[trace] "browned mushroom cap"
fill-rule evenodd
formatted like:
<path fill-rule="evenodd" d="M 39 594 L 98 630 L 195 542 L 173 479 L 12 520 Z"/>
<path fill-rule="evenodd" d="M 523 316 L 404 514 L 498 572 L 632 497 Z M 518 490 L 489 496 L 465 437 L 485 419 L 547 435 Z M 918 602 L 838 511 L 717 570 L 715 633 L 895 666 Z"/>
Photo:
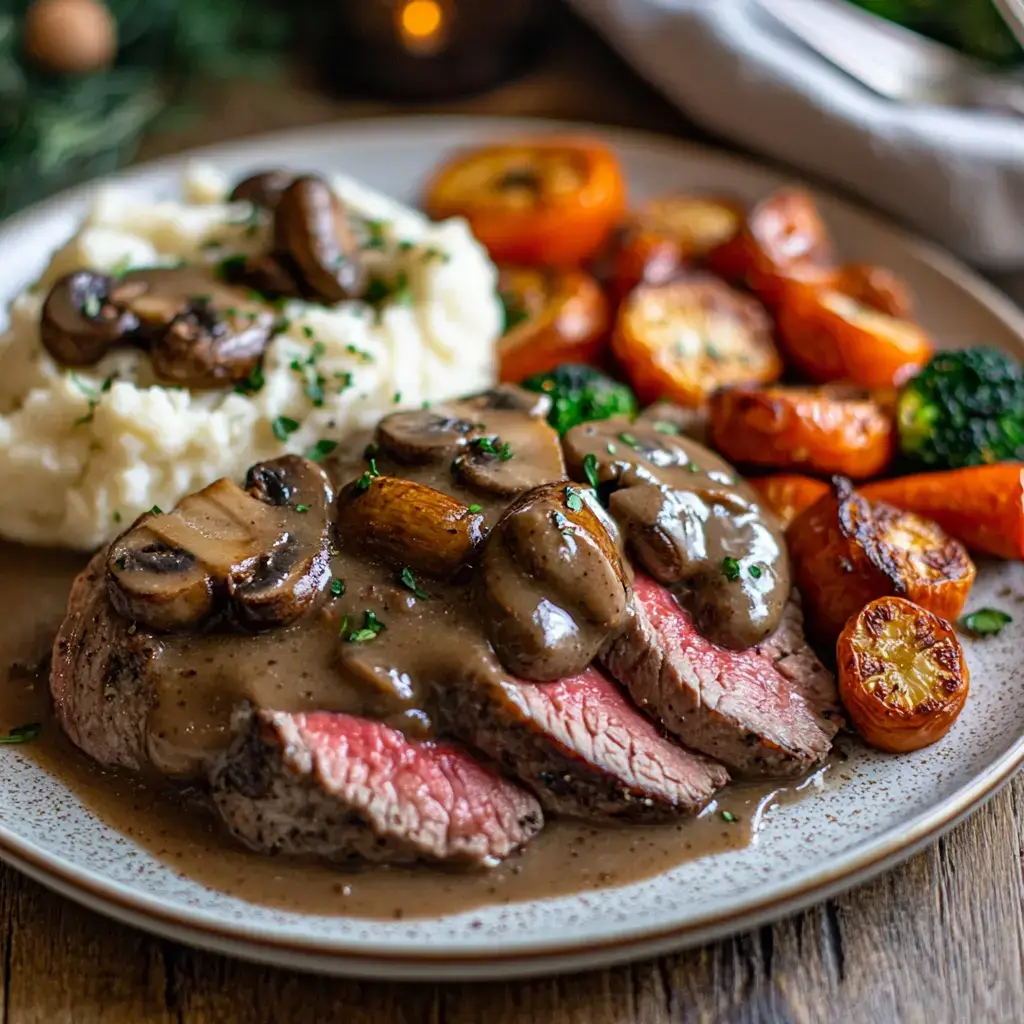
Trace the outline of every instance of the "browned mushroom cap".
<path fill-rule="evenodd" d="M 348 550 L 371 553 L 396 566 L 438 577 L 451 576 L 466 564 L 483 537 L 484 518 L 453 498 L 424 484 L 396 477 L 375 477 L 365 474 L 363 478 L 345 487 L 338 495 L 336 529 L 339 546 Z"/>
<path fill-rule="evenodd" d="M 306 287 L 316 296 L 329 304 L 357 297 L 363 293 L 366 281 L 366 273 L 359 255 L 359 246 L 343 205 L 326 181 L 316 176 L 301 176 L 294 181 L 281 193 L 274 215 L 274 251 L 288 255 L 302 274 Z"/>
<path fill-rule="evenodd" d="M 135 315 L 110 300 L 112 278 L 87 270 L 79 270 L 61 277 L 52 287 L 43 305 L 40 326 L 42 344 L 54 358 L 66 365 L 81 366 L 94 364 L 114 345 L 128 338 L 138 325 Z"/>
<path fill-rule="evenodd" d="M 467 486 L 488 494 L 511 497 L 545 483 L 565 479 L 565 469 L 558 435 L 545 421 L 519 411 L 494 410 L 487 412 L 463 451 L 452 462 L 453 473 Z M 470 412 L 460 402 L 449 407 L 460 414 Z"/>
<path fill-rule="evenodd" d="M 376 429 L 375 439 L 382 451 L 403 465 L 419 465 L 442 461 L 453 456 L 467 444 L 467 440 L 475 428 L 474 422 L 449 414 L 442 406 L 435 410 L 414 410 L 392 413 L 381 420 Z"/>
<path fill-rule="evenodd" d="M 630 611 L 632 577 L 622 554 L 616 528 L 588 488 L 562 484 L 548 484 L 524 494 L 508 508 L 487 539 L 475 583 L 482 622 L 503 665 L 518 676 L 536 681 L 560 679 L 584 670 L 607 640 L 625 628 Z"/>
<path fill-rule="evenodd" d="M 545 419 L 550 411 L 552 402 L 550 396 L 542 393 L 532 392 L 513 384 L 500 384 L 492 388 L 459 400 L 458 405 L 462 409 L 478 413 L 495 410 L 518 411 L 535 418 Z"/>
<path fill-rule="evenodd" d="M 117 306 L 130 312 L 136 319 L 141 340 L 149 343 L 154 370 L 161 379 L 192 388 L 217 387 L 248 378 L 253 372 L 274 329 L 275 317 L 265 306 L 248 298 L 245 292 L 219 282 L 197 267 L 142 269 L 126 273 L 111 289 L 110 298 Z"/>
<path fill-rule="evenodd" d="M 225 478 L 183 499 L 172 512 L 145 514 L 109 547 L 106 564 L 108 595 L 119 614 L 157 630 L 195 629 L 225 611 L 235 622 L 258 628 L 288 624 L 307 612 L 330 578 L 328 546 L 328 510 L 334 495 L 321 468 L 297 456 L 287 456 L 250 469 L 247 492 Z"/>
<path fill-rule="evenodd" d="M 296 175 L 292 172 L 280 169 L 255 173 L 237 183 L 229 195 L 229 201 L 245 201 L 262 208 L 273 211 L 276 207 L 282 193 L 295 179 Z"/>
<path fill-rule="evenodd" d="M 268 298 L 304 297 L 304 289 L 300 273 L 286 254 L 261 253 L 223 261 L 221 265 L 221 272 L 225 280 L 232 284 L 241 285 Z"/>

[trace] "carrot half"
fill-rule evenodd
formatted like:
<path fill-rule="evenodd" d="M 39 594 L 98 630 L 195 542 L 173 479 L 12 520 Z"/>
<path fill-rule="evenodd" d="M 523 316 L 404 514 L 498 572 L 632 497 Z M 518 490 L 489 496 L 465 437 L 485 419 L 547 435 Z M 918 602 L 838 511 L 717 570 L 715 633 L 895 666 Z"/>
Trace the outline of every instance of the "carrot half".
<path fill-rule="evenodd" d="M 931 519 L 974 551 L 1009 559 L 1024 559 L 1024 463 L 1014 462 L 989 465 L 883 480 L 863 485 L 860 490 L 864 497 L 884 502 Z"/>
<path fill-rule="evenodd" d="M 829 493 L 829 485 L 821 480 L 797 474 L 780 474 L 768 477 L 749 478 L 747 482 L 756 489 L 770 510 L 775 513 L 786 527 L 801 513 Z"/>

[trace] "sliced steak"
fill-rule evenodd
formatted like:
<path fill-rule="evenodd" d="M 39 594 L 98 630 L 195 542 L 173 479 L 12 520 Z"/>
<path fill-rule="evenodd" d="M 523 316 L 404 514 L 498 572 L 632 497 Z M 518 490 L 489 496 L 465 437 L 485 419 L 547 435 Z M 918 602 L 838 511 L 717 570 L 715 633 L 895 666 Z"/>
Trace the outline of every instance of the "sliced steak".
<path fill-rule="evenodd" d="M 698 812 L 729 779 L 723 766 L 677 745 L 635 708 L 616 685 L 593 666 L 577 676 L 550 683 L 533 683 L 508 679 L 498 684 L 479 681 L 447 687 L 441 694 L 441 716 L 447 728 L 465 742 L 483 752 L 528 784 L 548 811 L 599 821 L 662 822 Z"/>
<path fill-rule="evenodd" d="M 627 687 L 635 702 L 657 718 L 687 745 L 716 758 L 735 771 L 772 776 L 794 775 L 816 764 L 826 756 L 840 723 L 834 679 L 810 649 L 804 637 L 801 608 L 795 596 L 788 604 L 780 627 L 766 641 L 745 651 L 729 651 L 710 642 L 698 633 L 689 614 L 680 606 L 668 589 L 640 574 L 635 580 L 635 620 L 633 626 L 607 649 L 603 660 L 609 671 Z"/>
<path fill-rule="evenodd" d="M 148 634 L 138 632 L 111 609 L 104 580 L 104 551 L 76 578 L 70 593 L 66 617 L 56 637 L 53 650 L 50 683 L 57 719 L 72 741 L 102 766 L 140 771 L 149 764 L 145 723 L 154 697 L 147 679 L 147 669 L 158 652 L 158 641 Z"/>
<path fill-rule="evenodd" d="M 309 854 L 337 860 L 359 859 L 400 863 L 424 859 L 490 867 L 538 834 L 544 822 L 538 801 L 514 783 L 500 777 L 454 746 L 427 741 L 415 742 L 385 725 L 339 713 L 296 714 L 242 711 L 237 738 L 212 777 L 214 803 L 231 832 L 254 850 L 270 853 Z"/>

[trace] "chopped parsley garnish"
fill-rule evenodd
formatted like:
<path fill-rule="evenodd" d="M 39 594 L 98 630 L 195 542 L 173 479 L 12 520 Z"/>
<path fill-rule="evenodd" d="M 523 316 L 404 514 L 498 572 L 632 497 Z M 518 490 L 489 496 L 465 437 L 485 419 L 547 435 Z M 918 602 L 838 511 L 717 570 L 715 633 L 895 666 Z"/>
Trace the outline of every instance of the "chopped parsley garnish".
<path fill-rule="evenodd" d="M 261 360 L 253 369 L 248 378 L 236 383 L 234 390 L 237 394 L 248 396 L 259 392 L 265 386 L 265 380 L 262 362 Z"/>
<path fill-rule="evenodd" d="M 415 243 L 407 239 L 399 240 L 397 247 L 399 251 L 405 253 L 410 251 L 415 247 Z"/>
<path fill-rule="evenodd" d="M 427 247 L 423 253 L 423 262 L 427 263 L 433 260 L 439 260 L 444 263 L 448 263 L 451 259 L 451 254 L 436 247 Z"/>
<path fill-rule="evenodd" d="M 327 379 L 317 370 L 316 361 L 325 351 L 322 342 L 317 342 L 312 348 L 310 353 L 305 360 L 293 359 L 289 365 L 293 371 L 300 374 L 304 380 L 303 390 L 305 394 L 312 402 L 315 407 L 322 407 L 324 400 L 324 385 Z"/>
<path fill-rule="evenodd" d="M 335 578 L 331 580 L 330 588 L 330 592 L 334 597 L 342 596 L 345 591 L 345 585 L 343 580 L 339 578 Z"/>
<path fill-rule="evenodd" d="M 731 812 L 726 810 L 720 812 L 721 819 L 728 823 L 734 823 L 739 820 L 737 816 Z"/>
<path fill-rule="evenodd" d="M 583 459 L 583 469 L 588 482 L 593 489 L 597 490 L 599 486 L 599 479 L 597 467 L 597 459 L 595 453 L 587 453 Z"/>
<path fill-rule="evenodd" d="M 153 505 L 148 514 L 158 516 L 164 514 L 162 509 L 157 505 Z"/>
<path fill-rule="evenodd" d="M 82 381 L 74 374 L 70 372 L 69 376 L 73 383 L 88 399 L 88 412 L 83 416 L 75 420 L 73 425 L 76 426 L 91 422 L 94 416 L 95 409 L 101 399 L 102 394 L 107 392 L 111 389 L 114 378 L 113 374 L 104 379 L 98 391 Z"/>
<path fill-rule="evenodd" d="M 609 442 L 606 445 L 607 453 L 613 455 L 616 453 L 616 447 L 613 443 Z"/>
<path fill-rule="evenodd" d="M 126 567 L 126 556 L 120 556 L 115 562 L 116 568 L 120 571 L 124 571 Z"/>
<path fill-rule="evenodd" d="M 119 510 L 115 509 L 113 513 L 113 521 L 116 523 L 120 523 L 122 520 L 122 516 Z"/>
<path fill-rule="evenodd" d="M 341 381 L 337 389 L 337 393 L 340 394 L 352 385 L 352 374 L 348 372 L 335 372 L 333 375 L 334 379 Z"/>
<path fill-rule="evenodd" d="M 310 506 L 306 504 L 299 504 L 295 506 L 295 511 L 299 513 L 304 513 L 309 512 Z"/>
<path fill-rule="evenodd" d="M 362 628 L 348 634 L 347 640 L 351 643 L 361 643 L 371 641 L 381 632 L 385 629 L 385 625 L 378 620 L 374 612 L 367 609 L 364 613 L 364 622 Z M 347 617 L 343 622 L 343 631 L 347 626 Z"/>
<path fill-rule="evenodd" d="M 369 466 L 368 472 L 373 477 L 378 477 L 380 476 L 375 457 L 371 456 L 367 459 Z"/>
<path fill-rule="evenodd" d="M 379 306 L 391 295 L 392 289 L 390 285 L 382 279 L 377 277 L 372 277 L 368 283 L 363 296 L 365 302 L 373 306 Z"/>
<path fill-rule="evenodd" d="M 677 435 L 681 433 L 680 428 L 675 424 L 665 421 L 656 421 L 654 424 L 654 429 L 658 432 L 667 435 Z"/>
<path fill-rule="evenodd" d="M 219 276 L 227 280 L 231 280 L 243 272 L 246 264 L 246 256 L 241 254 L 234 254 L 218 262 L 216 269 Z"/>
<path fill-rule="evenodd" d="M 721 563 L 723 575 L 730 581 L 735 581 L 739 579 L 741 571 L 740 564 L 736 559 L 730 556 L 726 556 Z"/>
<path fill-rule="evenodd" d="M 6 736 L 0 736 L 0 744 L 19 744 L 33 741 L 39 737 L 42 727 L 41 723 L 36 722 L 13 727 Z"/>
<path fill-rule="evenodd" d="M 298 430 L 300 425 L 296 420 L 283 416 L 279 416 L 273 421 L 272 430 L 275 437 L 280 441 L 285 442 L 290 434 Z"/>
<path fill-rule="evenodd" d="M 986 607 L 963 616 L 955 624 L 963 631 L 975 637 L 985 637 L 998 635 L 1004 627 L 1013 621 L 1010 615 L 1000 610 Z"/>
<path fill-rule="evenodd" d="M 381 250 L 385 249 L 385 222 L 373 220 L 366 220 L 365 225 L 367 235 L 367 239 L 362 246 L 364 249 Z"/>
<path fill-rule="evenodd" d="M 507 461 L 514 456 L 509 442 L 501 443 L 499 438 L 485 437 L 472 439 L 470 446 L 482 454 L 495 456 L 501 461 Z"/>
<path fill-rule="evenodd" d="M 583 508 L 583 500 L 579 493 L 570 487 L 565 488 L 566 504 L 570 511 L 577 513 L 581 512 Z"/>
<path fill-rule="evenodd" d="M 363 493 L 369 489 L 373 476 L 368 470 L 361 475 L 354 485 L 357 493 Z"/>
<path fill-rule="evenodd" d="M 755 565 L 751 565 L 748 569 L 750 576 L 756 579 L 760 579 L 762 575 L 762 571 L 759 566 Z"/>
<path fill-rule="evenodd" d="M 98 296 L 90 293 L 85 298 L 82 304 L 82 308 L 83 312 L 87 317 L 94 318 L 99 316 L 102 308 L 102 304 Z"/>
<path fill-rule="evenodd" d="M 309 449 L 305 453 L 305 457 L 311 461 L 316 462 L 320 462 L 338 447 L 338 442 L 326 439 L 320 439 Z"/>
<path fill-rule="evenodd" d="M 429 599 L 429 595 L 424 592 L 419 586 L 411 569 L 407 568 L 403 568 L 399 574 L 399 579 L 402 585 L 414 594 L 414 596 L 420 599 L 425 600 Z"/>
<path fill-rule="evenodd" d="M 393 294 L 393 300 L 397 305 L 409 306 L 413 305 L 415 297 L 409 282 L 408 276 L 404 271 L 400 271 L 396 277 Z"/>
<path fill-rule="evenodd" d="M 110 276 L 118 279 L 124 276 L 132 267 L 132 263 L 130 257 L 126 255 L 119 259 L 110 270 Z"/>
<path fill-rule="evenodd" d="M 627 432 L 623 432 L 618 435 L 619 440 L 628 445 L 635 448 L 638 442 L 635 436 Z"/>
<path fill-rule="evenodd" d="M 395 391 L 393 395 L 393 404 L 400 404 L 402 397 L 402 391 Z"/>
<path fill-rule="evenodd" d="M 690 462 L 686 468 L 687 468 L 689 472 L 694 473 L 700 472 L 700 467 L 696 463 Z"/>
<path fill-rule="evenodd" d="M 469 513 L 478 513 L 482 511 L 482 506 L 475 503 L 468 506 Z"/>
<path fill-rule="evenodd" d="M 314 331 L 312 327 L 308 325 L 304 325 L 301 331 L 304 337 L 311 340 L 314 336 Z"/>

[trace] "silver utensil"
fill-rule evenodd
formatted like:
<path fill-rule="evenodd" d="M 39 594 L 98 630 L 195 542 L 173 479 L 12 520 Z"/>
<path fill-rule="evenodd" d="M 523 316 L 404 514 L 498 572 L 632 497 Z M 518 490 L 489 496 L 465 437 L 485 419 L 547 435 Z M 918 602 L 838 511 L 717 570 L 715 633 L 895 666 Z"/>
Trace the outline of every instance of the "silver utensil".
<path fill-rule="evenodd" d="M 986 65 L 933 40 L 874 15 L 843 0 L 756 0 L 757 4 L 779 24 L 821 56 L 870 89 L 890 99 L 914 104 L 995 109 L 1024 116 L 1024 79 L 1014 73 L 992 72 Z M 1019 31 L 1024 40 L 1024 4 L 1019 0 L 997 0 L 1001 8 L 1012 6 L 1020 11 Z"/>

